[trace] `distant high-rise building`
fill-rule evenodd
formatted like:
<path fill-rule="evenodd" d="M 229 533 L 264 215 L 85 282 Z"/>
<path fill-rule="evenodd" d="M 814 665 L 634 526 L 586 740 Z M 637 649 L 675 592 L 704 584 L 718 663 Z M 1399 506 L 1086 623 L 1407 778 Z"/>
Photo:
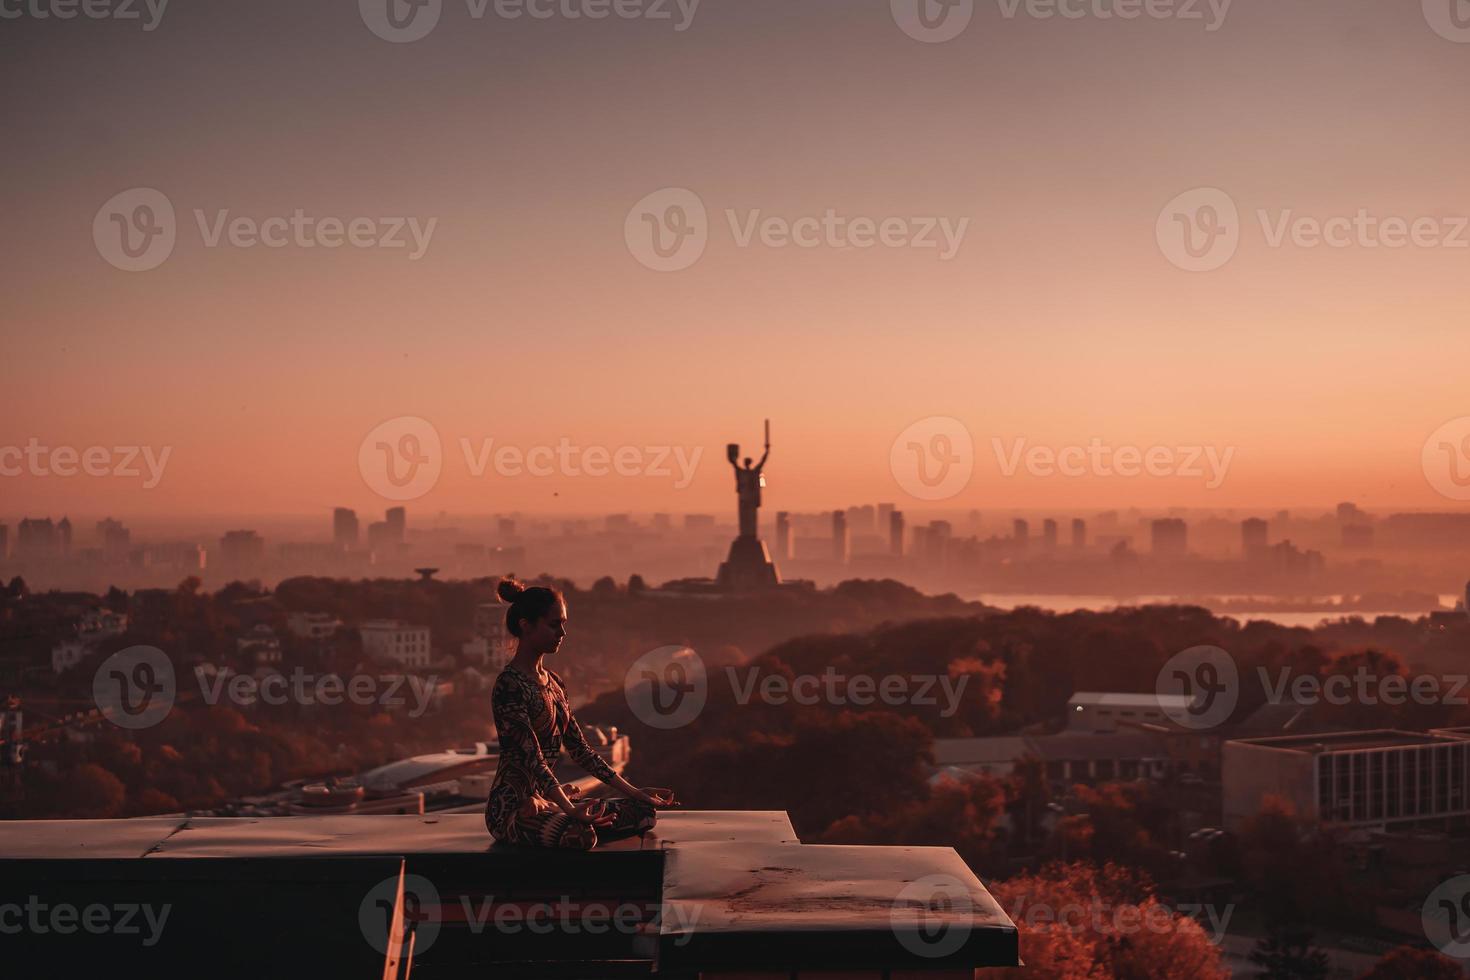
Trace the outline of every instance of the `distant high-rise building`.
<path fill-rule="evenodd" d="M 56 526 L 49 517 L 42 519 L 23 518 L 19 524 L 16 546 L 16 557 L 26 559 L 52 559 L 60 555 L 60 544 Z"/>
<path fill-rule="evenodd" d="M 517 522 L 511 518 L 499 518 L 497 524 L 497 534 L 500 539 L 511 539 L 515 537 L 517 532 Z"/>
<path fill-rule="evenodd" d="M 1073 548 L 1079 550 L 1085 549 L 1087 545 L 1087 529 L 1086 520 L 1079 518 L 1074 518 L 1071 523 L 1071 543 Z"/>
<path fill-rule="evenodd" d="M 901 558 L 904 554 L 904 541 L 905 521 L 903 513 L 897 510 L 891 510 L 889 521 L 889 529 L 890 551 L 893 556 Z"/>
<path fill-rule="evenodd" d="M 932 553 L 930 545 L 930 530 L 927 526 L 917 525 L 910 531 L 910 543 L 909 554 L 921 562 L 927 562 L 931 560 Z"/>
<path fill-rule="evenodd" d="M 1341 544 L 1345 549 L 1358 550 L 1367 550 L 1373 547 L 1375 536 L 1374 527 L 1366 524 L 1346 524 L 1341 527 Z"/>
<path fill-rule="evenodd" d="M 895 509 L 894 503 L 878 503 L 876 510 L 876 531 L 880 534 L 884 533 L 891 525 L 891 519 Z"/>
<path fill-rule="evenodd" d="M 386 521 L 369 523 L 367 530 L 367 547 L 377 556 L 394 553 L 399 540 L 394 527 Z"/>
<path fill-rule="evenodd" d="M 406 509 L 401 506 L 387 509 L 385 520 L 391 531 L 395 543 L 403 543 L 406 538 Z"/>
<path fill-rule="evenodd" d="M 1058 542 L 1058 523 L 1053 519 L 1048 518 L 1044 520 L 1043 525 L 1042 540 L 1044 549 L 1048 551 L 1055 550 Z"/>
<path fill-rule="evenodd" d="M 783 561 L 792 559 L 792 530 L 789 512 L 781 511 L 776 514 L 776 529 L 775 540 L 776 558 Z"/>
<path fill-rule="evenodd" d="M 1024 519 L 1018 518 L 1013 521 L 1013 539 L 1015 544 L 1018 549 L 1024 551 L 1028 547 L 1029 541 L 1029 523 Z"/>
<path fill-rule="evenodd" d="M 1241 530 L 1242 550 L 1246 560 L 1257 559 L 1265 555 L 1268 545 L 1268 532 L 1269 526 L 1266 520 L 1258 518 L 1249 518 L 1241 522 Z"/>
<path fill-rule="evenodd" d="M 713 515 L 705 514 L 689 514 L 684 516 L 684 531 L 689 532 L 708 532 L 713 531 L 716 525 L 716 520 Z"/>
<path fill-rule="evenodd" d="M 848 508 L 847 513 L 848 526 L 851 533 L 864 534 L 870 534 L 875 530 L 876 510 L 871 504 Z"/>
<path fill-rule="evenodd" d="M 1368 519 L 1368 515 L 1353 503 L 1349 502 L 1337 504 L 1336 513 L 1337 519 L 1341 524 L 1362 523 Z"/>
<path fill-rule="evenodd" d="M 837 563 L 845 565 L 849 560 L 850 543 L 847 516 L 846 512 L 839 510 L 832 512 L 832 536 L 833 546 L 832 557 Z"/>
<path fill-rule="evenodd" d="M 608 531 L 616 531 L 620 532 L 632 529 L 633 525 L 631 514 L 623 513 L 606 515 L 605 520 L 605 529 Z"/>
<path fill-rule="evenodd" d="M 953 528 L 949 521 L 936 520 L 930 522 L 926 528 L 915 528 L 913 552 L 919 555 L 922 561 L 928 565 L 937 566 L 943 565 L 947 560 L 950 544 L 953 538 Z"/>
<path fill-rule="evenodd" d="M 8 554 L 8 526 L 0 522 L 0 560 L 4 560 Z"/>
<path fill-rule="evenodd" d="M 243 566 L 259 563 L 264 557 L 264 541 L 254 530 L 233 530 L 225 533 L 220 542 L 221 558 L 226 565 Z"/>
<path fill-rule="evenodd" d="M 1320 552 L 1313 550 L 1304 551 L 1295 547 L 1290 540 L 1283 540 L 1267 549 L 1272 564 L 1278 571 L 1296 576 L 1315 576 L 1325 569 L 1325 559 Z"/>
<path fill-rule="evenodd" d="M 333 540 L 335 545 L 342 550 L 352 550 L 358 546 L 360 527 L 359 520 L 354 510 L 340 507 L 333 510 Z"/>
<path fill-rule="evenodd" d="M 57 533 L 60 550 L 62 555 L 70 555 L 72 546 L 73 528 L 71 523 L 68 517 L 64 516 L 57 525 Z"/>
<path fill-rule="evenodd" d="M 96 523 L 95 529 L 104 561 L 111 563 L 121 562 L 127 559 L 130 548 L 130 532 L 121 522 L 107 518 Z"/>
<path fill-rule="evenodd" d="M 654 530 L 661 532 L 669 532 L 672 528 L 672 516 L 667 513 L 655 513 L 652 517 L 652 526 Z"/>
<path fill-rule="evenodd" d="M 1151 523 L 1151 552 L 1158 557 L 1183 557 L 1187 552 L 1187 524 L 1183 520 L 1175 518 L 1155 519 Z"/>

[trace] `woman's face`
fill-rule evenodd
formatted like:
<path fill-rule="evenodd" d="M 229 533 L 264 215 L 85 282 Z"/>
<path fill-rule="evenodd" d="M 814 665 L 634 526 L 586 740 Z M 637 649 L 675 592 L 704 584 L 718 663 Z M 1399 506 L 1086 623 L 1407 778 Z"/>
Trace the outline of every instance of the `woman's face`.
<path fill-rule="evenodd" d="M 556 652 L 566 634 L 567 611 L 565 601 L 559 601 L 543 617 L 535 621 L 523 620 L 521 642 L 535 654 L 551 654 Z"/>

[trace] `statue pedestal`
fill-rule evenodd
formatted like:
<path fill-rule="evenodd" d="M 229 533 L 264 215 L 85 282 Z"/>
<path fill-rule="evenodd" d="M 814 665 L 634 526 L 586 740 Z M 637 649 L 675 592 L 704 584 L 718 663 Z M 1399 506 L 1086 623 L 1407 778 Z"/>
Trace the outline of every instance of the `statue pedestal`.
<path fill-rule="evenodd" d="M 765 545 L 758 537 L 741 535 L 732 542 L 727 560 L 720 567 L 717 580 L 720 588 L 725 591 L 752 591 L 772 588 L 780 584 L 779 573 L 770 559 Z"/>

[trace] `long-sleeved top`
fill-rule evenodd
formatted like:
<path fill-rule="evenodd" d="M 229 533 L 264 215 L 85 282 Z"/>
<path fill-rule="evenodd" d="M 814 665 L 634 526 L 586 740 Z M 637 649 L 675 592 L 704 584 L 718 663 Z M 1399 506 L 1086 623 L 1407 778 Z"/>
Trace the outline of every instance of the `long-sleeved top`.
<path fill-rule="evenodd" d="M 561 813 L 554 805 L 546 802 L 559 784 L 552 769 L 564 744 L 571 758 L 591 775 L 610 785 L 615 775 L 610 766 L 589 745 L 572 712 L 560 676 L 548 670 L 545 684 L 508 665 L 498 677 L 492 693 L 492 710 L 500 741 L 500 756 L 495 778 L 487 803 L 486 826 L 498 839 L 517 842 L 534 831 L 536 817 Z"/>

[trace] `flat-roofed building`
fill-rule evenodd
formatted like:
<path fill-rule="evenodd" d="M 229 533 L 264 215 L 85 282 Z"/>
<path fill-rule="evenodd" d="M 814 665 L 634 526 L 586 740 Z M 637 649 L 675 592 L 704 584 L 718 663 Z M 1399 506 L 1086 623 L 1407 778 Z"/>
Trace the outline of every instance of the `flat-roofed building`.
<path fill-rule="evenodd" d="M 371 661 L 381 664 L 389 663 L 408 668 L 421 668 L 429 666 L 431 653 L 430 628 L 425 626 L 416 626 L 393 620 L 375 620 L 362 623 L 359 628 L 364 652 Z"/>
<path fill-rule="evenodd" d="M 1150 724 L 1176 729 L 1180 727 L 1170 716 L 1171 711 L 1177 715 L 1188 709 L 1194 701 L 1187 695 L 1165 695 L 1143 692 L 1105 693 L 1095 692 L 1075 692 L 1068 703 L 1066 731 L 1070 733 L 1105 733 L 1117 731 L 1119 727 L 1135 730 L 1139 725 Z"/>
<path fill-rule="evenodd" d="M 1227 741 L 1222 749 L 1224 819 L 1228 829 L 1257 814 L 1269 795 L 1287 801 L 1299 816 L 1312 821 L 1353 827 L 1462 826 L 1469 821 L 1470 741 L 1447 734 L 1376 730 L 1355 732 L 1311 734 Z"/>

